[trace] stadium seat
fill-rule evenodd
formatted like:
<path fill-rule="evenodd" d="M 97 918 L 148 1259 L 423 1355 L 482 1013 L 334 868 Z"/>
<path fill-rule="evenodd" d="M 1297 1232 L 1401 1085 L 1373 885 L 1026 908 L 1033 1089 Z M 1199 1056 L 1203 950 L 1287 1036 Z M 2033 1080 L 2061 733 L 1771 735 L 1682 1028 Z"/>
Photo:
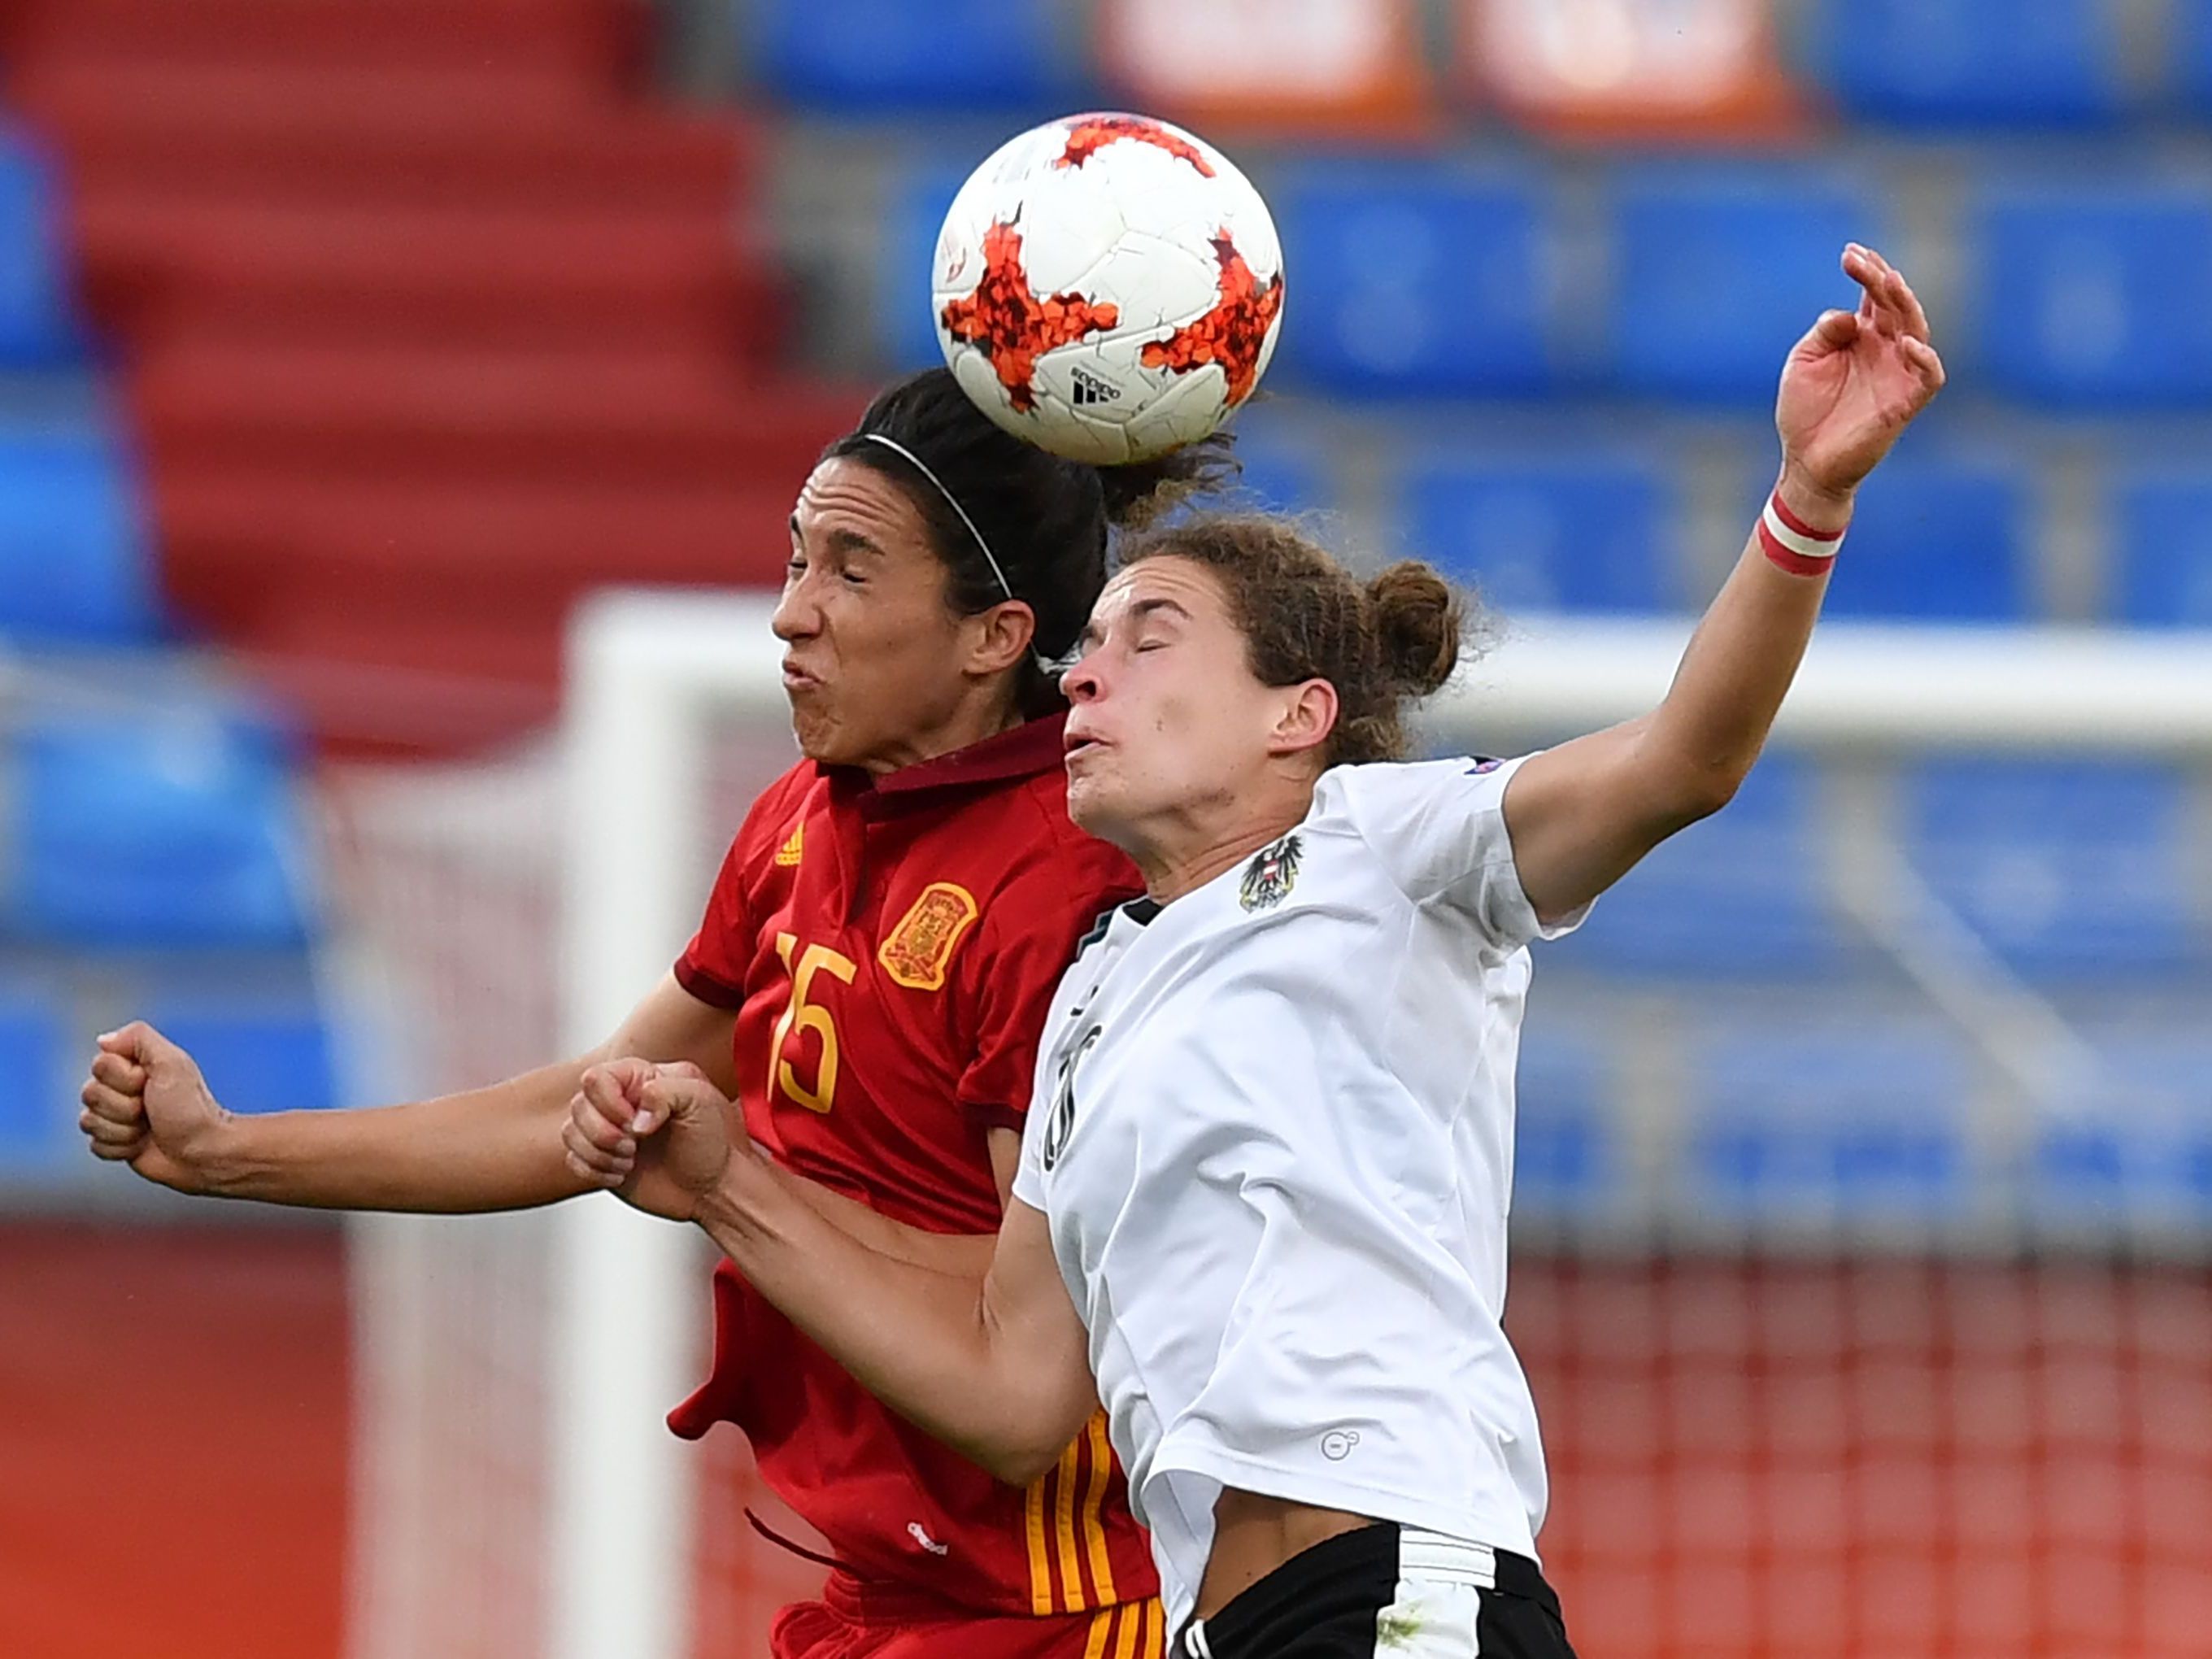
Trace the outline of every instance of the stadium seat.
<path fill-rule="evenodd" d="M 2171 34 L 2167 59 L 2173 76 L 2173 89 L 2179 102 L 2200 118 L 2212 109 L 2212 0 L 2171 0 Z"/>
<path fill-rule="evenodd" d="M 229 1110 L 253 1114 L 293 1109 L 320 1109 L 341 1103 L 331 1031 L 313 1005 L 247 1003 L 230 1006 L 195 999 L 149 1008 L 147 1019 L 194 1056 L 216 1098 Z"/>
<path fill-rule="evenodd" d="M 1967 234 L 1971 270 L 1959 310 L 1978 331 L 1969 343 L 1972 359 L 1993 391 L 2025 402 L 2086 409 L 2173 406 L 2212 402 L 2212 312 L 2201 301 L 2212 284 L 2212 198 L 2194 185 L 2138 185 L 2110 180 L 2081 185 L 2005 185 L 1992 190 L 1969 210 Z"/>
<path fill-rule="evenodd" d="M 1552 382 L 1557 365 L 1542 194 L 1533 183 L 1478 177 L 1440 166 L 1343 165 L 1303 167 L 1283 174 L 1269 191 L 1294 289 L 1273 372 L 1281 381 L 1342 394 L 1417 397 L 1511 396 L 1541 391 Z"/>
<path fill-rule="evenodd" d="M 1917 125 L 2076 126 L 2111 120 L 2122 107 L 2121 34 L 2114 9 L 2104 0 L 1820 0 L 1812 31 L 1811 69 L 1850 114 L 1873 120 Z"/>
<path fill-rule="evenodd" d="M 2114 505 L 2116 574 L 2113 611 L 2118 618 L 2137 625 L 2212 628 L 2212 474 L 2197 471 L 2186 473 L 2142 474 L 2119 483 Z"/>
<path fill-rule="evenodd" d="M 2027 619 L 2032 609 L 2029 563 L 2030 503 L 2024 479 L 2017 471 L 1990 463 L 1924 459 L 1909 454 L 1886 463 L 1864 489 L 1826 607 L 1830 616 L 1957 622 L 2009 622 Z"/>
<path fill-rule="evenodd" d="M 1965 1206 L 1971 1170 L 1964 1125 L 1969 1079 L 1965 1057 L 1948 1034 L 1916 1025 L 1855 1022 L 1848 1030 L 1800 1026 L 1782 1036 L 1747 1029 L 1711 1036 L 1693 1058 L 1691 1125 L 1686 1145 L 1689 1195 L 1703 1212 L 1740 1222 L 1822 1224 L 1937 1223 L 1957 1217 Z"/>
<path fill-rule="evenodd" d="M 1600 1047 L 1578 1038 L 1554 1035 L 1540 1021 L 1524 1031 L 1517 1066 L 1512 1207 L 1516 1216 L 1565 1219 L 1585 1218 L 1617 1200 L 1625 1173 L 1614 1139 L 1607 1055 Z"/>
<path fill-rule="evenodd" d="M 1619 143 L 1685 138 L 1742 144 L 1787 137 L 1802 128 L 1802 95 L 1778 59 L 1770 0 L 1672 0 L 1662 5 L 1607 5 L 1580 28 L 1567 21 L 1560 0 L 1457 0 L 1459 76 L 1478 104 L 1504 106 L 1516 122 L 1547 135 Z"/>
<path fill-rule="evenodd" d="M 1404 544 L 1409 552 L 1434 561 L 1478 587 L 1485 600 L 1507 613 L 1567 611 L 1640 612 L 1672 607 L 1679 602 L 1672 495 L 1660 470 L 1639 455 L 1594 453 L 1528 459 L 1499 456 L 1427 460 L 1415 465 L 1404 481 Z"/>
<path fill-rule="evenodd" d="M 1834 970 L 1844 959 L 1847 945 L 1831 914 L 1814 770 L 1793 757 L 1772 753 L 1760 761 L 1728 809 L 1666 842 L 1600 901 L 1583 928 L 1557 945 L 1539 948 L 1546 960 L 1597 973 L 1670 978 L 1687 975 L 1726 978 L 1810 977 Z"/>
<path fill-rule="evenodd" d="M 878 319 L 881 347 L 888 365 L 897 371 L 913 371 L 943 362 L 933 317 L 930 286 L 937 240 L 946 212 L 967 176 L 967 167 L 938 160 L 915 167 L 893 183 L 878 264 Z"/>
<path fill-rule="evenodd" d="M 1297 514 L 1331 510 L 1333 494 L 1321 458 L 1303 445 L 1280 441 L 1247 438 L 1240 434 L 1237 447 L 1242 466 L 1236 504 L 1270 512 Z"/>
<path fill-rule="evenodd" d="M 117 644 L 144 641 L 155 633 L 156 612 L 148 537 L 130 466 L 111 438 L 97 430 L 21 428 L 0 431 L 0 640 L 44 644 Z"/>
<path fill-rule="evenodd" d="M 1208 133 L 1218 129 L 1310 137 L 1322 132 L 1393 137 L 1422 136 L 1433 125 L 1435 106 L 1423 63 L 1423 30 L 1417 0 L 1100 0 L 1097 31 L 1102 62 L 1122 106 L 1164 114 Z"/>
<path fill-rule="evenodd" d="M 1060 9 L 1021 0 L 935 0 L 925 6 L 905 0 L 768 0 L 755 9 L 754 68 L 757 77 L 771 92 L 796 104 L 850 116 L 896 112 L 1035 111 L 1041 117 L 1082 102 L 1073 43 L 1065 38 L 1065 15 Z"/>
<path fill-rule="evenodd" d="M 2212 1218 L 2212 1041 L 2203 1031 L 2155 1030 L 2100 1034 L 2091 1046 L 2096 1068 L 2078 1099 L 2063 1103 L 2067 1109 L 2047 1114 L 2031 1149 L 2029 1194 L 2033 1213 L 2076 1225 L 2203 1224 Z"/>
<path fill-rule="evenodd" d="M 58 1013 L 46 1000 L 33 993 L 0 992 L 0 1075 L 9 1079 L 9 1086 L 0 1092 L 0 1183 L 27 1172 L 27 1166 L 50 1160 L 64 1145 L 77 1109 L 64 1073 L 64 1033 Z"/>
<path fill-rule="evenodd" d="M 2203 964 L 2203 955 L 2185 916 L 2191 869 L 2202 856 L 2191 848 L 2185 783 L 2179 775 L 2145 763 L 2092 761 L 2034 762 L 1975 758 L 1925 763 L 1899 778 L 1905 854 L 1937 897 L 2015 969 L 2039 978 L 2101 983 L 2130 978 L 2154 979 Z"/>
<path fill-rule="evenodd" d="M 61 250 L 60 213 L 52 166 L 40 145 L 24 133 L 0 122 L 0 369 L 45 369 L 81 362 L 85 344 Z"/>
<path fill-rule="evenodd" d="M 295 947 L 307 934 L 312 874 L 306 837 L 290 789 L 289 744 L 268 727 L 207 708 L 54 718 L 32 726 L 17 738 L 10 793 L 12 896 L 4 919 L 27 937 L 90 951 L 188 947 Z"/>
<path fill-rule="evenodd" d="M 1632 170 L 1614 184 L 1610 364 L 1620 390 L 1644 398 L 1763 406 L 1771 404 L 1784 356 L 1823 309 L 1851 302 L 1854 289 L 1838 265 L 1847 241 L 1880 242 L 1884 223 L 1868 192 L 1826 173 L 1752 167 L 1685 168 Z"/>

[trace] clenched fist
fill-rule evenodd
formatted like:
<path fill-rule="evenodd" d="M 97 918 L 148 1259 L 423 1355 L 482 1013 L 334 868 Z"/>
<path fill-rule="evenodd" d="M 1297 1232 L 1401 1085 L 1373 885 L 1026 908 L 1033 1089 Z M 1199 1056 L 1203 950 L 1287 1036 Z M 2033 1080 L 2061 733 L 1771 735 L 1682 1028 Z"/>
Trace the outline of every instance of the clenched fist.
<path fill-rule="evenodd" d="M 149 1024 L 135 1022 L 98 1039 L 100 1049 L 81 1095 L 83 1109 L 78 1121 L 96 1158 L 128 1163 L 143 1178 L 181 1192 L 203 1194 L 217 1189 L 222 1153 L 232 1120 L 213 1097 L 192 1057 Z"/>
<path fill-rule="evenodd" d="M 585 1073 L 563 1132 L 568 1166 L 579 1176 L 613 1192 L 636 1208 L 675 1221 L 694 1220 L 703 1198 L 716 1187 L 735 1150 L 749 1145 L 738 1109 L 696 1065 L 624 1059 L 594 1066 Z"/>

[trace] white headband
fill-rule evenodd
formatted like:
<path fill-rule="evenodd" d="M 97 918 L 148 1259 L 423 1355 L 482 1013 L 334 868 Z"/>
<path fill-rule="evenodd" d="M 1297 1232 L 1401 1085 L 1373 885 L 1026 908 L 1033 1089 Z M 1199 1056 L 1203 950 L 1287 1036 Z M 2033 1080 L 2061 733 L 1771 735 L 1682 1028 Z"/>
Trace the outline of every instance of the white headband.
<path fill-rule="evenodd" d="M 932 484 L 967 528 L 990 567 L 1006 599 L 1011 600 L 1015 597 L 1002 568 L 985 538 L 965 508 L 936 475 L 915 453 L 890 438 L 876 433 L 862 434 L 866 440 L 882 445 L 903 459 Z"/>
<path fill-rule="evenodd" d="M 906 447 L 881 434 L 869 433 L 860 435 L 896 453 L 929 482 L 964 526 L 985 558 L 1006 599 L 1012 602 L 1016 598 L 1003 569 L 990 546 L 965 508 L 928 465 Z M 1033 650 L 1033 658 L 1043 672 L 1056 679 L 1069 670 L 1081 655 L 1080 642 L 1060 658 L 1048 657 L 1040 650 Z"/>

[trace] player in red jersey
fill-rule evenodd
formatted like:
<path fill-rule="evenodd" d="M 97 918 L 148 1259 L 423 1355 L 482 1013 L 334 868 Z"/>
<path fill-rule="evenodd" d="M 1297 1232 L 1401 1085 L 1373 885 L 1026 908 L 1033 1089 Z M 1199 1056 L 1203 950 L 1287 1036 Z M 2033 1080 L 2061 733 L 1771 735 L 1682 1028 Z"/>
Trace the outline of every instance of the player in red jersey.
<path fill-rule="evenodd" d="M 617 1057 L 691 1063 L 742 1105 L 748 1133 L 811 1177 L 829 1218 L 876 1247 L 981 1280 L 1012 1172 L 1041 1022 L 1060 969 L 1097 914 L 1139 890 L 1133 869 L 1067 821 L 1054 656 L 1072 647 L 1103 582 L 1109 524 L 1224 462 L 1217 445 L 1148 467 L 1098 470 L 1053 459 L 999 430 L 940 369 L 893 386 L 813 471 L 793 512 L 792 568 L 775 622 L 802 762 L 759 797 L 730 849 L 699 932 L 665 981 L 592 1053 L 472 1092 L 372 1110 L 232 1117 L 217 1105 L 189 1055 L 142 1024 L 104 1037 L 82 1095 L 93 1153 L 180 1191 L 332 1207 L 467 1212 L 548 1203 L 585 1189 L 567 1167 L 560 1132 L 585 1071 Z M 820 1601 L 783 1610 L 772 1641 L 778 1659 L 1125 1659 L 1164 1647 L 1153 1569 L 1098 1423 L 1028 1491 L 1000 1486 L 881 1407 L 733 1274 L 715 1280 L 716 1354 L 710 1378 L 670 1419 L 687 1437 L 726 1419 L 749 1433 L 766 1480 L 830 1542 L 838 1559 Z"/>

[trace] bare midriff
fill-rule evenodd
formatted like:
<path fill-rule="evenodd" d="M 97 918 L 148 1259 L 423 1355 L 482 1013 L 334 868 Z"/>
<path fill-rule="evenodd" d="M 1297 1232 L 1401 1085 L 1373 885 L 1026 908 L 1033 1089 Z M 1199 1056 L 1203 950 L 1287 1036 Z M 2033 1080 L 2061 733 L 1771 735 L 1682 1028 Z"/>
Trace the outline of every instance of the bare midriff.
<path fill-rule="evenodd" d="M 1300 1553 L 1338 1535 L 1374 1524 L 1373 1518 L 1229 1488 L 1224 1490 L 1214 1509 L 1214 1538 L 1194 1611 L 1200 1618 L 1212 1618 L 1238 1595 Z"/>

